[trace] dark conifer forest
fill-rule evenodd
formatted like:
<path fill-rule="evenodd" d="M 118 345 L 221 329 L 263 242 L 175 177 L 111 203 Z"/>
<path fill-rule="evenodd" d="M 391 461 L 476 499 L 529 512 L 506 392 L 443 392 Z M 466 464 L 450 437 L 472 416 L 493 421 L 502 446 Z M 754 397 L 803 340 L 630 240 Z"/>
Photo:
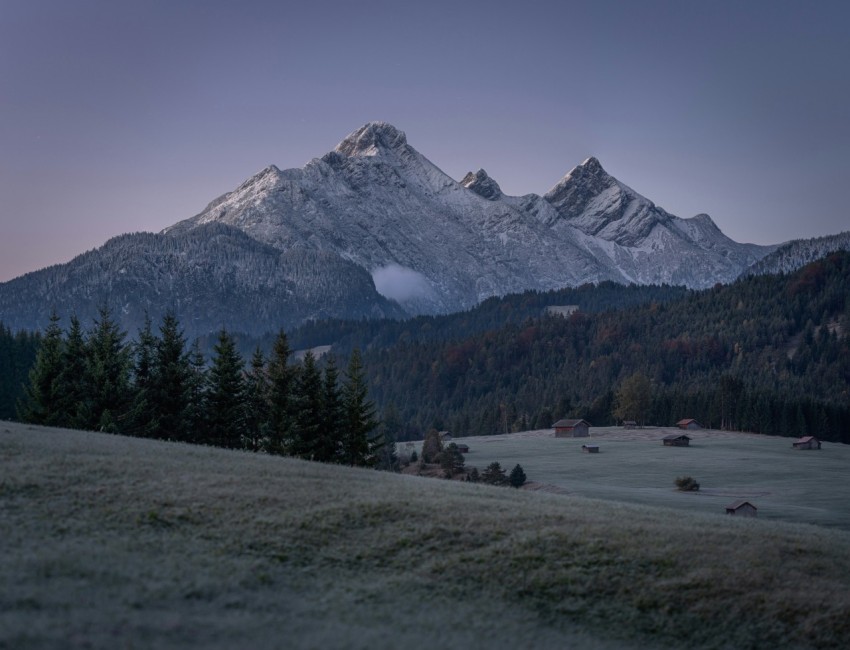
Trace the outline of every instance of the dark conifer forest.
<path fill-rule="evenodd" d="M 531 292 L 487 300 L 468 312 L 398 321 L 317 321 L 284 334 L 256 339 L 224 332 L 187 346 L 173 317 L 166 317 L 156 333 L 148 322 L 132 345 L 125 344 L 105 312 L 86 334 L 73 322 L 66 333 L 55 323 L 41 335 L 14 334 L 0 327 L 0 381 L 3 387 L 2 417 L 11 417 L 38 347 L 40 353 L 21 403 L 21 418 L 55 424 L 54 413 L 29 412 L 33 405 L 62 403 L 51 391 L 65 385 L 65 400 L 77 400 L 64 383 L 69 377 L 86 376 L 115 390 L 117 408 L 99 406 L 97 389 L 85 388 L 85 407 L 65 409 L 63 424 L 191 441 L 203 422 L 218 444 L 287 451 L 305 457 L 341 459 L 364 441 L 312 441 L 318 434 L 347 417 L 375 429 L 375 413 L 364 407 L 374 403 L 384 422 L 384 435 L 401 440 L 421 438 L 429 428 L 450 429 L 454 435 L 486 435 L 548 426 L 561 417 L 585 418 L 597 426 L 617 424 L 627 411 L 618 399 L 631 384 L 640 384 L 648 395 L 639 418 L 642 423 L 668 426 L 683 418 L 695 418 L 708 427 L 791 436 L 814 434 L 825 440 L 850 442 L 850 253 L 834 253 L 791 274 L 751 277 L 700 292 L 669 286 L 625 286 L 607 283 L 549 292 Z M 347 383 L 335 391 L 338 370 L 327 357 L 289 364 L 291 350 L 332 344 L 334 354 L 352 358 Z M 546 314 L 546 306 L 575 304 L 579 310 L 566 317 Z M 226 428 L 239 425 L 245 433 L 230 441 Z M 116 375 L 108 360 L 117 358 L 126 375 Z M 233 408 L 229 394 L 248 407 Z M 365 410 L 355 408 L 345 400 L 356 400 Z"/>

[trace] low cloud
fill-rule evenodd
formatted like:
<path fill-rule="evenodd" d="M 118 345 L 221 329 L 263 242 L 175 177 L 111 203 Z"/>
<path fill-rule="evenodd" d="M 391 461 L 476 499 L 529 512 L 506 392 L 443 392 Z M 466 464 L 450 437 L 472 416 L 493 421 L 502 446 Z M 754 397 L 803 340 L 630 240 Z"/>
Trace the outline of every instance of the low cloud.
<path fill-rule="evenodd" d="M 401 303 L 413 300 L 428 299 L 434 296 L 434 290 L 424 275 L 411 269 L 395 264 L 391 264 L 376 269 L 371 273 L 377 290 L 381 295 Z"/>

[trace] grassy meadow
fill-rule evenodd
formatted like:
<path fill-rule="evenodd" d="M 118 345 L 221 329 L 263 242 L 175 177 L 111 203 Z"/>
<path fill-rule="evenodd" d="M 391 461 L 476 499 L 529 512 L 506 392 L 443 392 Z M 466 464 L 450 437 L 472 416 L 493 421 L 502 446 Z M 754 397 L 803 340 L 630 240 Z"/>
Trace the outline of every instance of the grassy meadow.
<path fill-rule="evenodd" d="M 460 648 L 840 648 L 850 637 L 850 533 L 837 529 L 764 519 L 748 520 L 706 514 L 696 507 L 685 511 L 554 493 L 522 491 L 383 473 L 226 450 L 0 422 L 0 648 Z M 547 480 L 530 456 L 512 458 L 492 439 L 494 459 L 523 463 L 532 479 Z M 714 478 L 670 460 L 664 475 L 693 473 L 709 490 Z M 578 463 L 603 462 L 619 453 L 612 439 L 594 459 L 577 452 Z M 621 480 L 640 487 L 640 462 Z M 469 460 L 491 453 L 476 442 Z M 702 448 L 662 450 L 657 451 L 698 454 Z M 810 454 L 828 457 L 832 449 Z"/>
<path fill-rule="evenodd" d="M 555 438 L 551 429 L 487 437 L 473 437 L 458 439 L 471 447 L 465 462 L 480 469 L 497 460 L 508 472 L 517 462 L 521 465 L 533 487 L 573 495 L 638 504 L 669 507 L 691 512 L 725 515 L 725 506 L 739 499 L 749 500 L 757 507 L 759 517 L 850 530 L 850 446 L 824 442 L 821 450 L 793 450 L 790 438 L 709 430 L 683 431 L 673 428 L 623 429 L 619 427 L 594 427 L 589 438 Z M 685 433 L 692 438 L 689 448 L 664 447 L 660 439 L 671 433 Z M 692 476 L 702 486 L 699 492 L 682 493 L 675 489 L 674 479 L 679 476 Z M 582 444 L 600 445 L 600 454 L 582 453 Z"/>

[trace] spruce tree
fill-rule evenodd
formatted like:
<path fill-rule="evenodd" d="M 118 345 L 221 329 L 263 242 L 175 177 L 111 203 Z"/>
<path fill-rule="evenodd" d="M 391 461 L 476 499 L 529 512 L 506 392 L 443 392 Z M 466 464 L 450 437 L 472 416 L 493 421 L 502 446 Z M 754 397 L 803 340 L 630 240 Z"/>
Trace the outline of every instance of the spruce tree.
<path fill-rule="evenodd" d="M 189 362 L 190 372 L 187 387 L 186 429 L 188 440 L 192 442 L 205 442 L 205 425 L 207 390 L 207 370 L 205 360 L 200 348 L 199 342 L 195 339 L 189 354 Z"/>
<path fill-rule="evenodd" d="M 108 308 L 102 307 L 87 340 L 86 389 L 88 395 L 85 404 L 85 412 L 80 419 L 83 428 L 114 433 L 120 432 L 128 425 L 127 418 L 130 411 L 131 396 L 130 377 L 130 357 L 129 350 L 124 341 L 125 335 L 113 319 Z"/>
<path fill-rule="evenodd" d="M 159 418 L 156 410 L 153 406 L 151 393 L 155 366 L 155 359 L 157 340 L 152 331 L 152 323 L 150 318 L 146 313 L 143 327 L 139 330 L 138 339 L 134 347 L 133 386 L 133 401 L 131 409 L 132 428 L 129 432 L 136 436 L 147 437 L 157 436 L 159 428 Z"/>
<path fill-rule="evenodd" d="M 265 359 L 261 350 L 258 346 L 254 351 L 246 377 L 246 403 L 247 409 L 245 431 L 246 447 L 257 452 L 263 448 L 268 434 L 270 385 L 267 373 Z"/>
<path fill-rule="evenodd" d="M 294 380 L 294 371 L 289 365 L 290 349 L 285 331 L 281 329 L 274 342 L 272 353 L 268 365 L 269 389 L 269 431 L 267 449 L 268 453 L 279 454 L 289 453 L 287 448 L 291 434 L 292 426 L 292 396 Z"/>
<path fill-rule="evenodd" d="M 61 399 L 59 380 L 62 366 L 63 336 L 59 323 L 59 318 L 55 311 L 51 315 L 49 324 L 39 346 L 35 363 L 29 374 L 28 381 L 23 398 L 18 407 L 18 417 L 23 421 L 39 425 L 57 426 L 64 417 L 59 410 Z"/>
<path fill-rule="evenodd" d="M 208 376 L 208 392 L 207 397 L 205 442 L 227 448 L 240 448 L 244 445 L 242 440 L 246 419 L 245 384 L 243 373 L 244 362 L 236 349 L 234 338 L 223 329 L 219 334 L 218 341 L 214 348 L 215 355 Z"/>
<path fill-rule="evenodd" d="M 343 407 L 345 412 L 343 438 L 343 462 L 352 465 L 369 465 L 374 464 L 377 452 L 381 446 L 379 441 L 369 436 L 379 423 L 375 418 L 375 408 L 373 403 L 367 399 L 368 391 L 359 350 L 355 348 L 352 353 L 346 375 L 346 382 L 343 392 Z"/>
<path fill-rule="evenodd" d="M 62 352 L 62 365 L 58 379 L 59 387 L 59 410 L 61 414 L 61 426 L 73 428 L 81 428 L 85 426 L 88 389 L 85 383 L 86 377 L 86 342 L 79 319 L 74 314 L 70 319 L 70 325 Z"/>
<path fill-rule="evenodd" d="M 337 366 L 333 355 L 328 355 L 324 371 L 322 386 L 322 409 L 320 418 L 321 428 L 315 451 L 315 458 L 324 462 L 340 461 L 342 452 L 342 440 L 341 433 L 344 429 L 342 424 L 344 416 L 343 405 L 340 391 Z"/>
<path fill-rule="evenodd" d="M 527 478 L 525 473 L 521 466 L 518 463 L 511 471 L 508 479 L 511 486 L 515 488 L 518 488 L 525 484 Z"/>
<path fill-rule="evenodd" d="M 158 419 L 157 436 L 166 439 L 185 441 L 193 441 L 188 420 L 190 383 L 192 372 L 184 336 L 174 312 L 168 311 L 163 317 L 160 327 L 160 335 L 156 341 L 153 367 L 150 379 L 149 392 L 150 405 Z"/>
<path fill-rule="evenodd" d="M 290 442 L 290 453 L 301 458 L 328 461 L 332 458 L 333 449 L 321 440 L 323 429 L 323 390 L 321 376 L 312 353 L 307 351 L 295 383 L 294 416 L 294 425 Z"/>

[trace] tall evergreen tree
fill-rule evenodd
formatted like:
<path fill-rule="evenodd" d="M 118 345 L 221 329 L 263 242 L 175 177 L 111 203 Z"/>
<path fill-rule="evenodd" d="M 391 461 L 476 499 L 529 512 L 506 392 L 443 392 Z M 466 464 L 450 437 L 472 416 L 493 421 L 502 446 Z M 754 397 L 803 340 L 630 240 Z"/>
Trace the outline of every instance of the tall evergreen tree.
<path fill-rule="evenodd" d="M 339 461 L 341 456 L 344 412 L 339 383 L 338 372 L 334 355 L 328 355 L 324 369 L 322 385 L 322 402 L 320 420 L 320 431 L 315 450 L 315 459 L 325 462 Z"/>
<path fill-rule="evenodd" d="M 59 379 L 62 366 L 63 334 L 59 324 L 59 318 L 55 311 L 51 315 L 49 324 L 37 352 L 35 364 L 29 374 L 28 381 L 23 398 L 18 407 L 18 416 L 22 421 L 56 427 L 64 417 L 59 410 L 60 406 Z"/>
<path fill-rule="evenodd" d="M 246 420 L 245 383 L 243 372 L 244 362 L 237 350 L 233 337 L 223 329 L 219 334 L 218 341 L 214 348 L 214 355 L 208 375 L 209 385 L 206 405 L 207 419 L 204 442 L 227 448 L 243 448 L 243 434 Z"/>
<path fill-rule="evenodd" d="M 87 340 L 87 357 L 86 390 L 89 396 L 85 403 L 86 412 L 82 419 L 84 428 L 110 432 L 121 432 L 127 421 L 131 399 L 130 376 L 130 351 L 124 341 L 125 335 L 113 319 L 108 308 L 104 306 L 99 310 L 99 317 L 95 320 L 94 327 Z"/>
<path fill-rule="evenodd" d="M 351 355 L 346 375 L 346 382 L 343 392 L 343 403 L 345 415 L 344 423 L 342 459 L 344 463 L 352 465 L 367 465 L 374 464 L 381 442 L 371 436 L 378 423 L 375 417 L 375 408 L 373 403 L 368 400 L 368 390 L 359 350 L 355 348 Z"/>
<path fill-rule="evenodd" d="M 203 442 L 205 436 L 207 388 L 208 383 L 206 363 L 199 344 L 198 340 L 195 340 L 189 354 L 189 362 L 190 372 L 187 387 L 186 429 L 189 442 Z"/>
<path fill-rule="evenodd" d="M 191 374 L 190 358 L 186 350 L 185 339 L 178 320 L 173 312 L 168 311 L 163 317 L 160 327 L 160 335 L 156 342 L 153 369 L 150 380 L 149 395 L 150 404 L 159 419 L 157 433 L 158 437 L 175 440 L 191 441 L 191 432 L 188 421 L 189 397 Z"/>
<path fill-rule="evenodd" d="M 322 442 L 323 424 L 323 391 L 321 375 L 316 365 L 314 355 L 308 351 L 305 356 L 295 383 L 294 416 L 294 425 L 290 441 L 290 453 L 301 458 L 327 461 L 332 460 L 328 453 L 328 446 Z"/>
<path fill-rule="evenodd" d="M 144 437 L 157 436 L 159 429 L 159 419 L 157 411 L 152 403 L 153 376 L 155 369 L 155 361 L 156 349 L 158 341 L 152 331 L 152 321 L 146 313 L 143 327 L 139 330 L 138 339 L 134 346 L 133 387 L 133 402 L 131 410 L 132 427 L 130 431 L 133 435 Z"/>
<path fill-rule="evenodd" d="M 246 403 L 247 409 L 245 431 L 246 445 L 250 450 L 258 451 L 263 448 L 268 435 L 269 423 L 269 406 L 270 388 L 265 359 L 261 349 L 257 347 L 254 351 L 246 377 Z"/>
<path fill-rule="evenodd" d="M 269 388 L 269 431 L 267 451 L 274 454 L 289 453 L 287 447 L 291 435 L 292 425 L 292 395 L 294 387 L 294 370 L 289 365 L 289 357 L 291 352 L 285 330 L 280 330 L 274 342 L 271 356 L 268 364 Z"/>
<path fill-rule="evenodd" d="M 87 376 L 86 369 L 87 350 L 85 337 L 79 320 L 76 315 L 72 315 L 62 352 L 62 365 L 58 379 L 59 387 L 59 410 L 61 414 L 61 425 L 73 428 L 84 428 L 87 419 L 86 408 L 88 389 L 85 382 Z"/>

